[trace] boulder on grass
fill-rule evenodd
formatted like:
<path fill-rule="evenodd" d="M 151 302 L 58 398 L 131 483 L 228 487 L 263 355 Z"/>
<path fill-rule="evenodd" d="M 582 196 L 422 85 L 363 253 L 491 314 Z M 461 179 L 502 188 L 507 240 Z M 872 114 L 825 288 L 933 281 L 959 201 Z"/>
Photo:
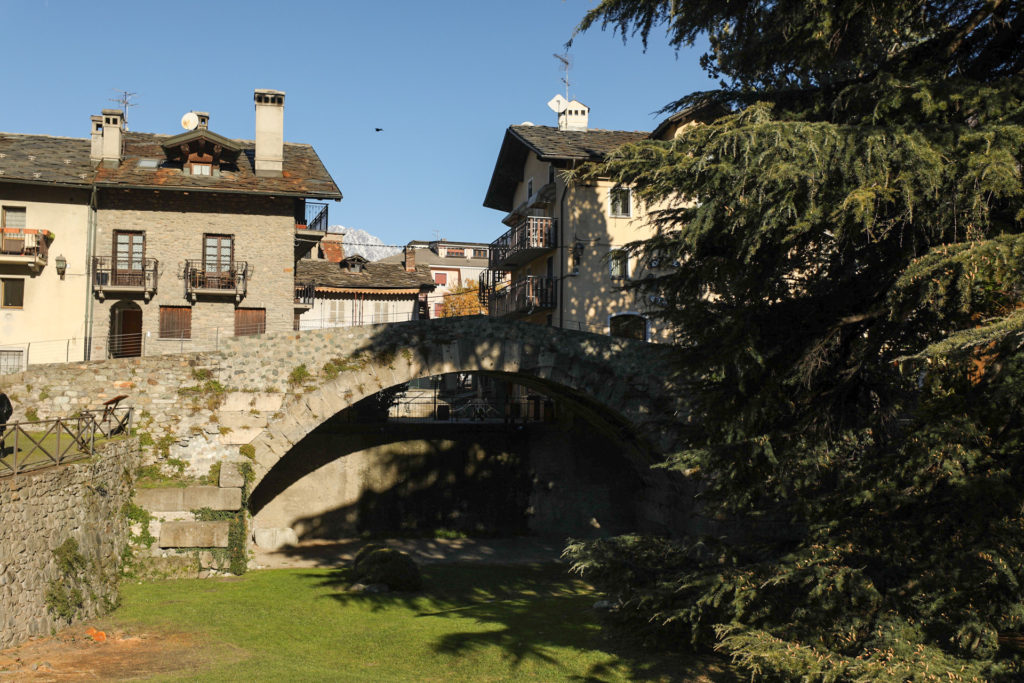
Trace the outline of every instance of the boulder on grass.
<path fill-rule="evenodd" d="M 386 584 L 391 591 L 410 591 L 421 590 L 423 583 L 420 571 L 414 560 L 406 553 L 390 548 L 382 547 L 370 551 L 359 558 L 353 569 L 353 576 L 359 582 L 367 585 L 374 584 Z"/>

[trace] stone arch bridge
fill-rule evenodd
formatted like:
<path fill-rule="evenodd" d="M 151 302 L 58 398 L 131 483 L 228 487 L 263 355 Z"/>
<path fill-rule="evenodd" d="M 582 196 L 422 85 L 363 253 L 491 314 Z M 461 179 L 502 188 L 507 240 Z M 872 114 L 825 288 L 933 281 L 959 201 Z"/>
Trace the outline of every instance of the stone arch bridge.
<path fill-rule="evenodd" d="M 24 372 L 0 377 L 0 390 L 12 395 L 16 410 L 13 420 L 21 419 L 31 407 L 41 419 L 96 407 L 108 398 L 126 393 L 125 404 L 136 407 L 136 425 L 154 451 L 186 461 L 193 472 L 201 473 L 218 459 L 238 456 L 241 444 L 253 459 L 257 484 L 293 446 L 334 414 L 381 390 L 422 377 L 454 372 L 476 372 L 504 376 L 554 398 L 622 445 L 623 454 L 642 469 L 676 447 L 685 418 L 685 406 L 672 371 L 672 349 L 640 342 L 480 316 L 239 337 L 222 340 L 217 351 L 35 366 Z"/>

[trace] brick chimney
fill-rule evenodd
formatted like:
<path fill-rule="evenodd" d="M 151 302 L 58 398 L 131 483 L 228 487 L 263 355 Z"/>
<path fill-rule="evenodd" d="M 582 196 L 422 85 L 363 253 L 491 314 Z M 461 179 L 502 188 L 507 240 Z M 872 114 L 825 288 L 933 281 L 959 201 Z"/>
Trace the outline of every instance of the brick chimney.
<path fill-rule="evenodd" d="M 255 172 L 257 176 L 268 177 L 281 177 L 283 169 L 283 112 L 285 93 L 281 91 L 265 89 L 256 89 L 254 93 L 255 111 Z"/>
<path fill-rule="evenodd" d="M 344 259 L 343 234 L 339 233 L 331 233 L 324 236 L 320 243 L 320 248 L 323 254 L 324 259 L 333 263 L 339 263 Z"/>
<path fill-rule="evenodd" d="M 415 246 L 407 245 L 404 251 L 404 264 L 406 272 L 415 272 L 416 268 L 415 251 Z"/>
<path fill-rule="evenodd" d="M 123 110 L 106 109 L 102 111 L 102 165 L 109 168 L 117 168 L 120 164 L 123 152 L 122 134 L 124 127 L 124 114 Z"/>

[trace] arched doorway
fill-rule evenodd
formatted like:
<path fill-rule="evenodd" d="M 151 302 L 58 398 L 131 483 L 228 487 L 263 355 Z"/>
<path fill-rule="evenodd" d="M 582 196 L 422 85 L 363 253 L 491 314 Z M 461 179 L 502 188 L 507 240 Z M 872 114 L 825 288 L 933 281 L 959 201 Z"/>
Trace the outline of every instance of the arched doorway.
<path fill-rule="evenodd" d="M 114 358 L 131 357 L 137 357 L 141 355 L 142 347 L 142 311 L 138 304 L 122 300 L 111 308 L 110 316 L 109 345 L 110 356 Z"/>

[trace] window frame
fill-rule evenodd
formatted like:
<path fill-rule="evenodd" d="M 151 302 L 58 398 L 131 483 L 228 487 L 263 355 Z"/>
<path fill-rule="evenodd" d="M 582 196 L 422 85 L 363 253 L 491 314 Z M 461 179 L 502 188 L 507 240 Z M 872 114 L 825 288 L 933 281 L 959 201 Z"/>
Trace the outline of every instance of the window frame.
<path fill-rule="evenodd" d="M 25 357 L 23 349 L 0 349 L 0 375 L 13 373 L 22 371 L 25 367 L 24 363 Z M 18 358 L 16 369 L 14 365 L 8 361 L 13 358 Z"/>
<path fill-rule="evenodd" d="M 208 273 L 230 273 L 233 267 L 234 262 L 235 244 L 235 238 L 233 234 L 213 233 L 203 233 L 202 256 L 203 272 Z M 215 261 L 218 266 L 223 265 L 223 244 L 226 239 L 230 248 L 228 251 L 227 270 L 211 270 L 208 264 L 207 257 L 208 240 L 212 238 L 217 240 L 217 248 Z"/>
<path fill-rule="evenodd" d="M 25 306 L 25 278 L 0 278 L 0 309 L 15 310 L 24 310 Z M 6 303 L 7 299 L 7 290 L 10 282 L 16 282 L 20 283 L 20 305 L 9 305 Z"/>
<path fill-rule="evenodd" d="M 4 205 L 0 214 L 0 227 L 7 228 L 12 228 L 24 230 L 28 226 L 27 217 L 27 206 Z M 8 213 L 16 213 L 23 216 L 23 224 L 19 226 L 13 225 L 9 225 L 8 218 Z"/>
<path fill-rule="evenodd" d="M 617 186 L 609 189 L 609 216 L 613 218 L 632 218 L 632 192 L 630 187 L 625 187 Z M 624 211 L 616 209 L 616 195 L 620 196 L 625 193 L 625 206 Z"/>
<path fill-rule="evenodd" d="M 629 280 L 629 262 L 630 260 L 628 251 L 620 248 L 613 248 L 609 253 L 608 257 L 609 271 L 609 279 L 614 280 Z M 620 268 L 621 272 L 617 273 Z"/>

